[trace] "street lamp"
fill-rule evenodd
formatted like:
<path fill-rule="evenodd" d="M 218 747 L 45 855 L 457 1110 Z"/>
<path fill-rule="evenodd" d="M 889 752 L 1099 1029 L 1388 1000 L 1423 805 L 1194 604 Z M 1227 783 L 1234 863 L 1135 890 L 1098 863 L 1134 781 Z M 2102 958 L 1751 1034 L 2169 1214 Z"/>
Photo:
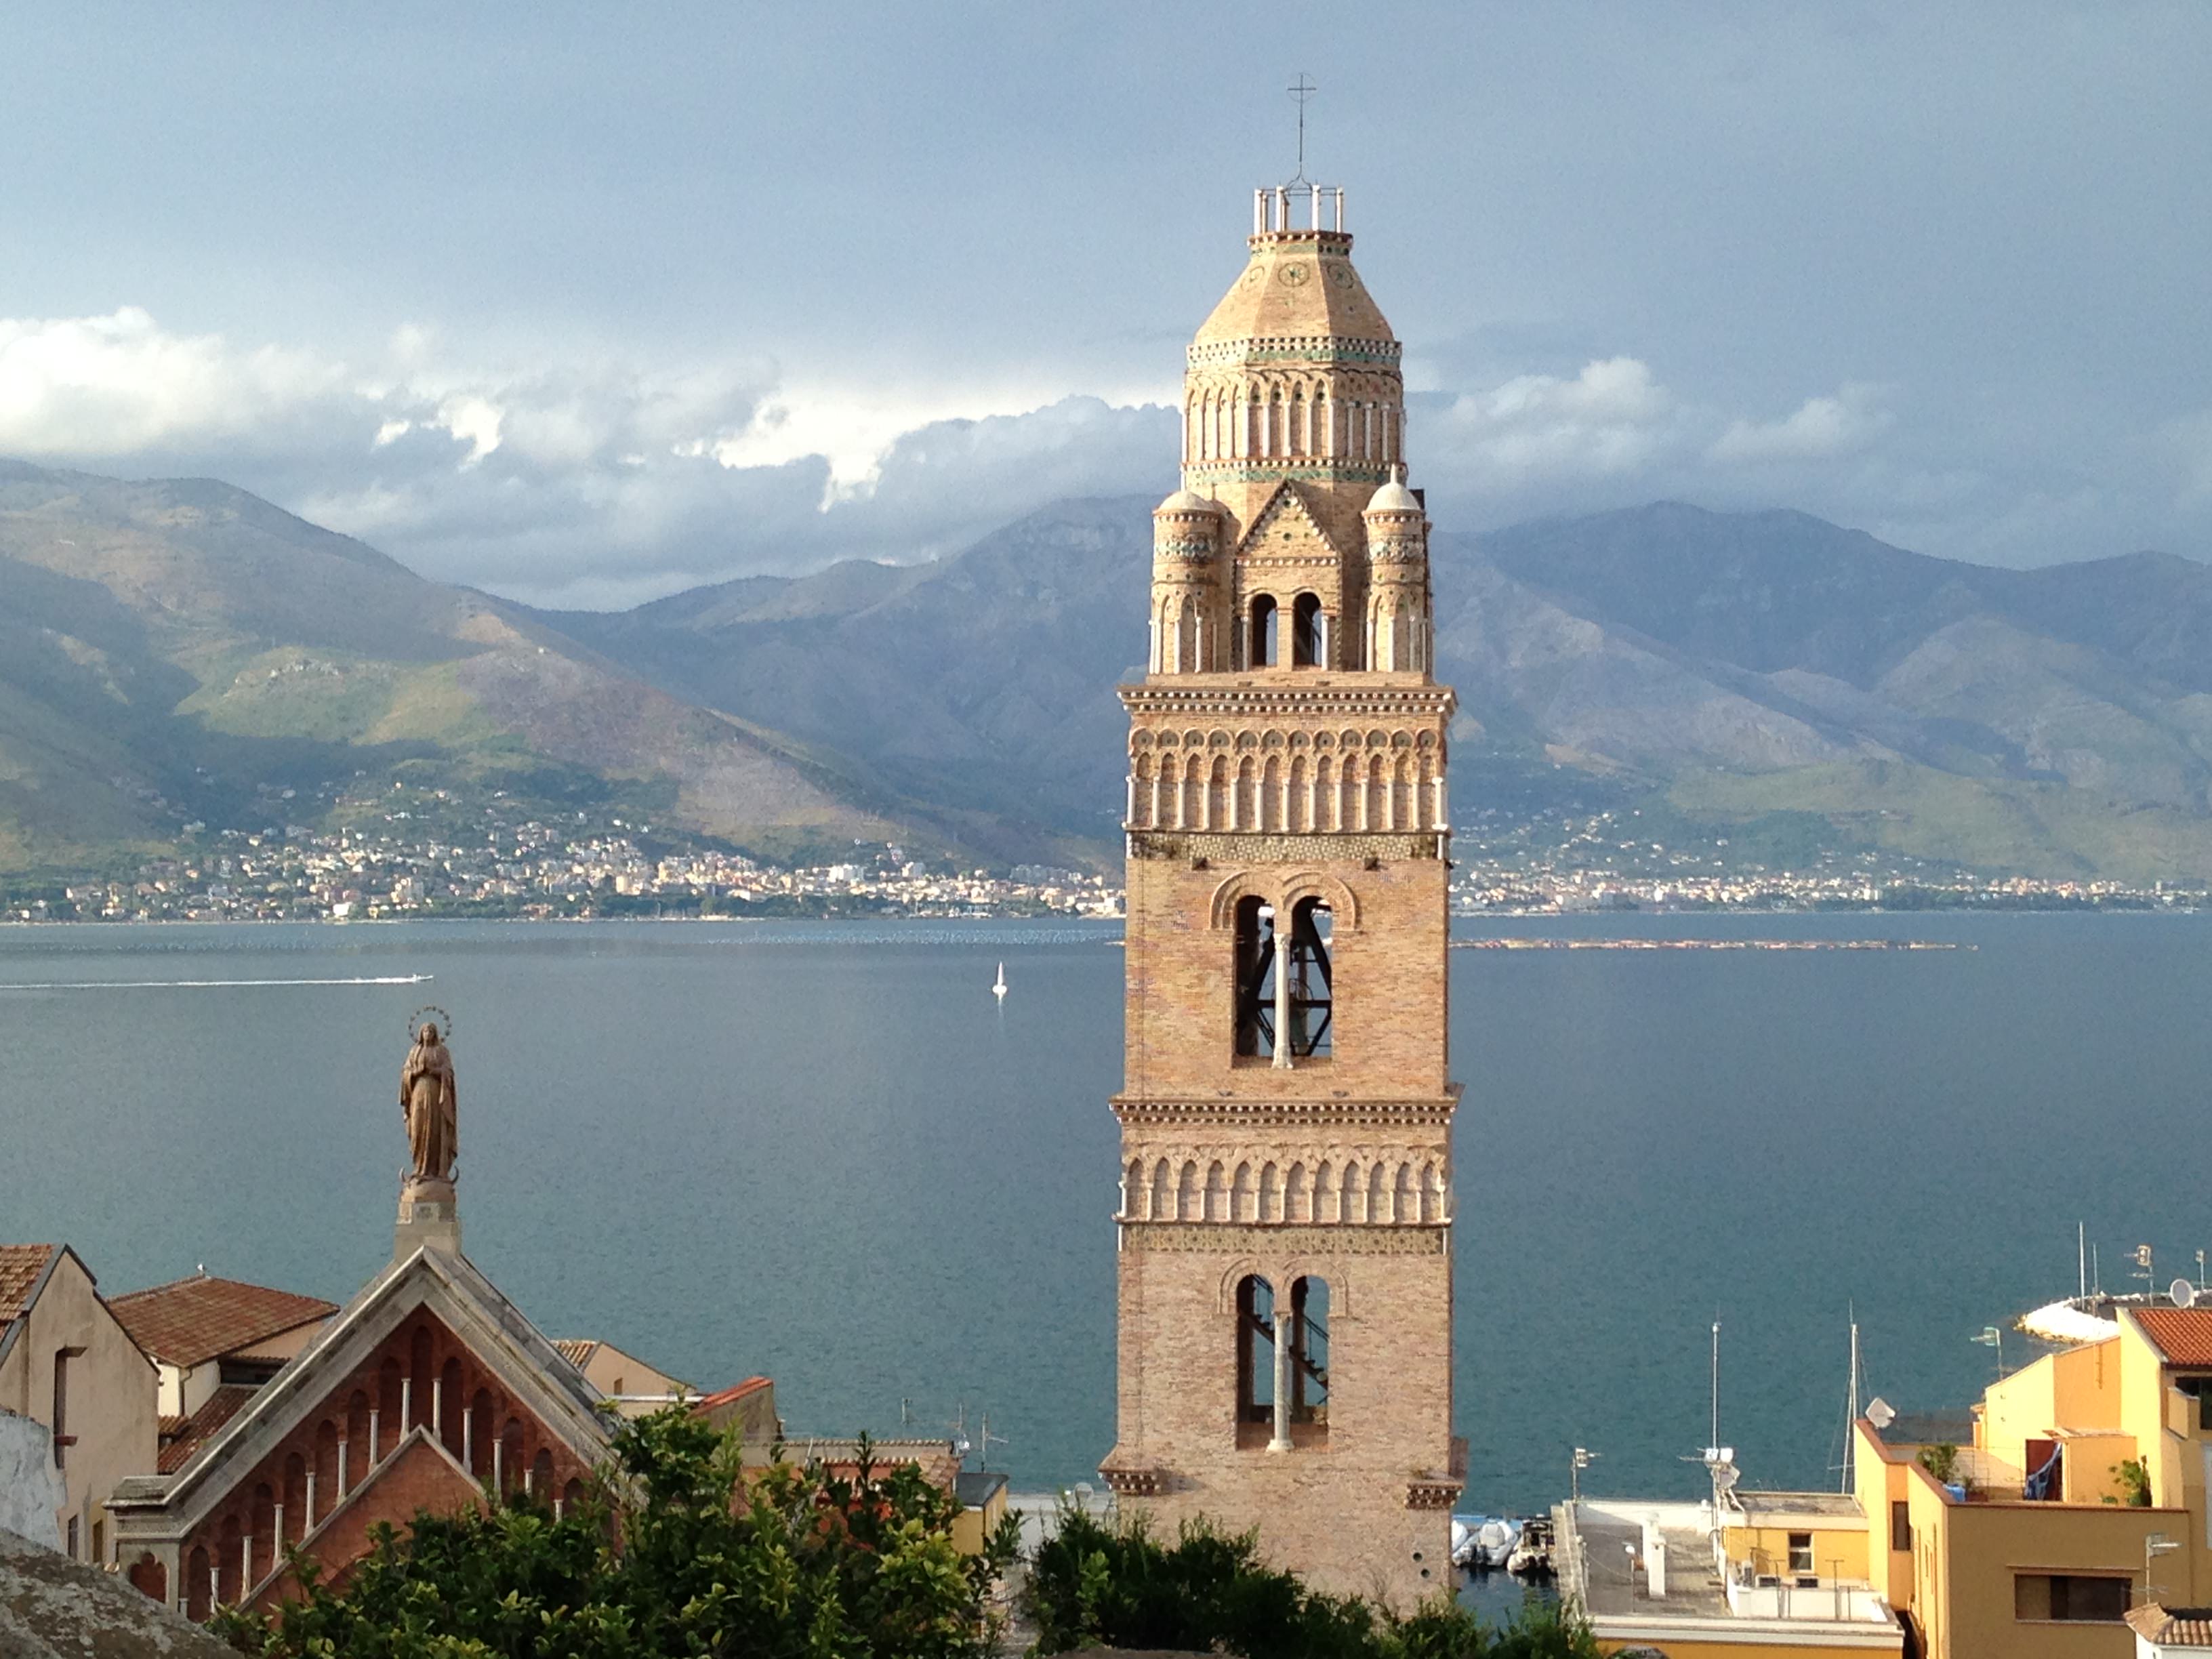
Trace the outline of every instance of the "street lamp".
<path fill-rule="evenodd" d="M 2005 1375 L 2002 1347 L 2002 1333 L 1998 1327 L 1986 1326 L 1981 1333 L 1971 1340 L 1978 1344 L 1993 1346 L 1996 1352 L 1997 1375 L 2000 1381 Z"/>
<path fill-rule="evenodd" d="M 1574 1447 L 1571 1466 L 1571 1501 L 1579 1504 L 1579 1474 L 1595 1461 L 1599 1455 L 1583 1447 Z"/>

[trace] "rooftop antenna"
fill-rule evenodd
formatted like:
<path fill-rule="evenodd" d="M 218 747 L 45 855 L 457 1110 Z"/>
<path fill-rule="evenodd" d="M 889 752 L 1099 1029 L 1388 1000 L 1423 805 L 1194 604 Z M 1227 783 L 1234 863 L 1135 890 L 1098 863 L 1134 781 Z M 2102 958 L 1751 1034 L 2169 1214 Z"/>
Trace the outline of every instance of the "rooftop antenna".
<path fill-rule="evenodd" d="M 1719 1422 L 1720 1403 L 1720 1322 L 1717 1316 L 1711 1325 L 1711 1437 L 1708 1445 L 1717 1449 L 1721 1444 Z"/>
<path fill-rule="evenodd" d="M 1004 1437 L 994 1435 L 989 1429 L 988 1409 L 981 1415 L 976 1449 L 979 1455 L 979 1469 L 988 1471 L 990 1447 L 994 1443 L 1003 1446 L 1010 1443 Z"/>
<path fill-rule="evenodd" d="M 1305 105 L 1319 88 L 1302 70 L 1296 81 L 1287 90 L 1297 105 L 1297 170 L 1290 184 L 1308 183 L 1304 168 L 1305 137 Z"/>

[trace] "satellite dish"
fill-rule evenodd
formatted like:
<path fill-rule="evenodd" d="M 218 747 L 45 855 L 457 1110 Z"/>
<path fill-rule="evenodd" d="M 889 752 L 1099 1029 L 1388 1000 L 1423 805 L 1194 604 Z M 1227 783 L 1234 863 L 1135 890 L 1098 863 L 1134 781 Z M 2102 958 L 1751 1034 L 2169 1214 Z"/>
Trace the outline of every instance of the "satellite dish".
<path fill-rule="evenodd" d="M 2193 1307 L 2198 1293 L 2197 1288 L 2191 1281 L 2185 1278 L 2178 1278 L 2170 1285 L 2168 1295 L 2175 1308 L 2185 1310 Z"/>
<path fill-rule="evenodd" d="M 1877 1396 L 1869 1402 L 1865 1411 L 1865 1418 L 1877 1431 L 1885 1430 L 1895 1421 L 1897 1414 L 1895 1409 L 1881 1398 Z"/>

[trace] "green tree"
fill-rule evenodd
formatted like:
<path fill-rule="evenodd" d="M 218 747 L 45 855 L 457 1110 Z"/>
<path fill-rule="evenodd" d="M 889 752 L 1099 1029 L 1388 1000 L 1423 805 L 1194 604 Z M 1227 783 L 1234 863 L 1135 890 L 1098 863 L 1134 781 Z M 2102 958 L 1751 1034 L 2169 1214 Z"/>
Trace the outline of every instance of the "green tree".
<path fill-rule="evenodd" d="M 741 1481 L 738 1443 L 672 1409 L 622 1426 L 595 1493 L 557 1519 L 528 1497 L 453 1517 L 419 1516 L 404 1537 L 386 1527 L 341 1589 L 322 1585 L 307 1569 L 303 1596 L 270 1619 L 230 1608 L 218 1614 L 218 1628 L 240 1651 L 276 1659 L 982 1659 L 997 1640 L 988 1592 L 1018 1547 L 1010 1522 L 975 1559 L 959 1555 L 950 1534 L 959 1505 L 906 1464 L 879 1471 L 866 1460 L 852 1479 L 780 1462 Z"/>
<path fill-rule="evenodd" d="M 1090 1644 L 1235 1654 L 1251 1659 L 1595 1659 L 1597 1650 L 1587 1631 L 1552 1607 L 1533 1602 L 1503 1630 L 1487 1626 L 1443 1592 L 1413 1613 L 1399 1615 L 1357 1598 L 1333 1596 L 1309 1589 L 1292 1575 L 1264 1565 L 1254 1534 L 1228 1535 L 1201 1522 L 1184 1526 L 1174 1544 L 1165 1544 L 1142 1522 L 1109 1526 L 1086 1514 L 1064 1510 L 1054 1536 L 1038 1547 L 1022 1592 L 1023 1610 L 1038 1630 L 1035 1655 L 1057 1655 Z"/>

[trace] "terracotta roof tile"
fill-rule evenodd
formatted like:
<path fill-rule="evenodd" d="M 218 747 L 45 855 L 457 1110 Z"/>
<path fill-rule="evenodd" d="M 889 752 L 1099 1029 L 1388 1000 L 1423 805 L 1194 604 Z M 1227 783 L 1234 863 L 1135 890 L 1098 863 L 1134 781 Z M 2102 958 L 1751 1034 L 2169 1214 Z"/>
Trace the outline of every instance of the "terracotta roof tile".
<path fill-rule="evenodd" d="M 2212 1607 L 2203 1607 L 2168 1608 L 2152 1603 L 2130 1610 L 2124 1616 L 2128 1626 L 2148 1641 L 2163 1646 L 2212 1649 Z"/>
<path fill-rule="evenodd" d="M 219 1386 L 193 1414 L 184 1419 L 173 1439 L 162 1445 L 158 1455 L 157 1473 L 167 1474 L 179 1469 L 208 1438 L 228 1421 L 254 1397 L 257 1389 L 237 1385 Z"/>
<path fill-rule="evenodd" d="M 763 1376 L 755 1376 L 717 1392 L 690 1402 L 690 1409 L 694 1415 L 708 1415 L 751 1394 L 770 1386 L 770 1380 Z"/>
<path fill-rule="evenodd" d="M 0 1244 L 0 1328 L 9 1323 L 24 1313 L 28 1296 L 59 1247 L 53 1244 Z"/>
<path fill-rule="evenodd" d="M 336 1313 L 337 1305 L 322 1299 L 231 1280 L 198 1275 L 108 1299 L 112 1311 L 142 1349 L 161 1361 L 187 1368 Z"/>
<path fill-rule="evenodd" d="M 2212 1308 L 2146 1308 L 2133 1310 L 2132 1316 L 2169 1364 L 2193 1366 L 2212 1366 Z"/>
<path fill-rule="evenodd" d="M 592 1355 L 600 1344 L 593 1340 L 555 1339 L 551 1345 L 568 1361 L 580 1370 L 587 1364 Z"/>

